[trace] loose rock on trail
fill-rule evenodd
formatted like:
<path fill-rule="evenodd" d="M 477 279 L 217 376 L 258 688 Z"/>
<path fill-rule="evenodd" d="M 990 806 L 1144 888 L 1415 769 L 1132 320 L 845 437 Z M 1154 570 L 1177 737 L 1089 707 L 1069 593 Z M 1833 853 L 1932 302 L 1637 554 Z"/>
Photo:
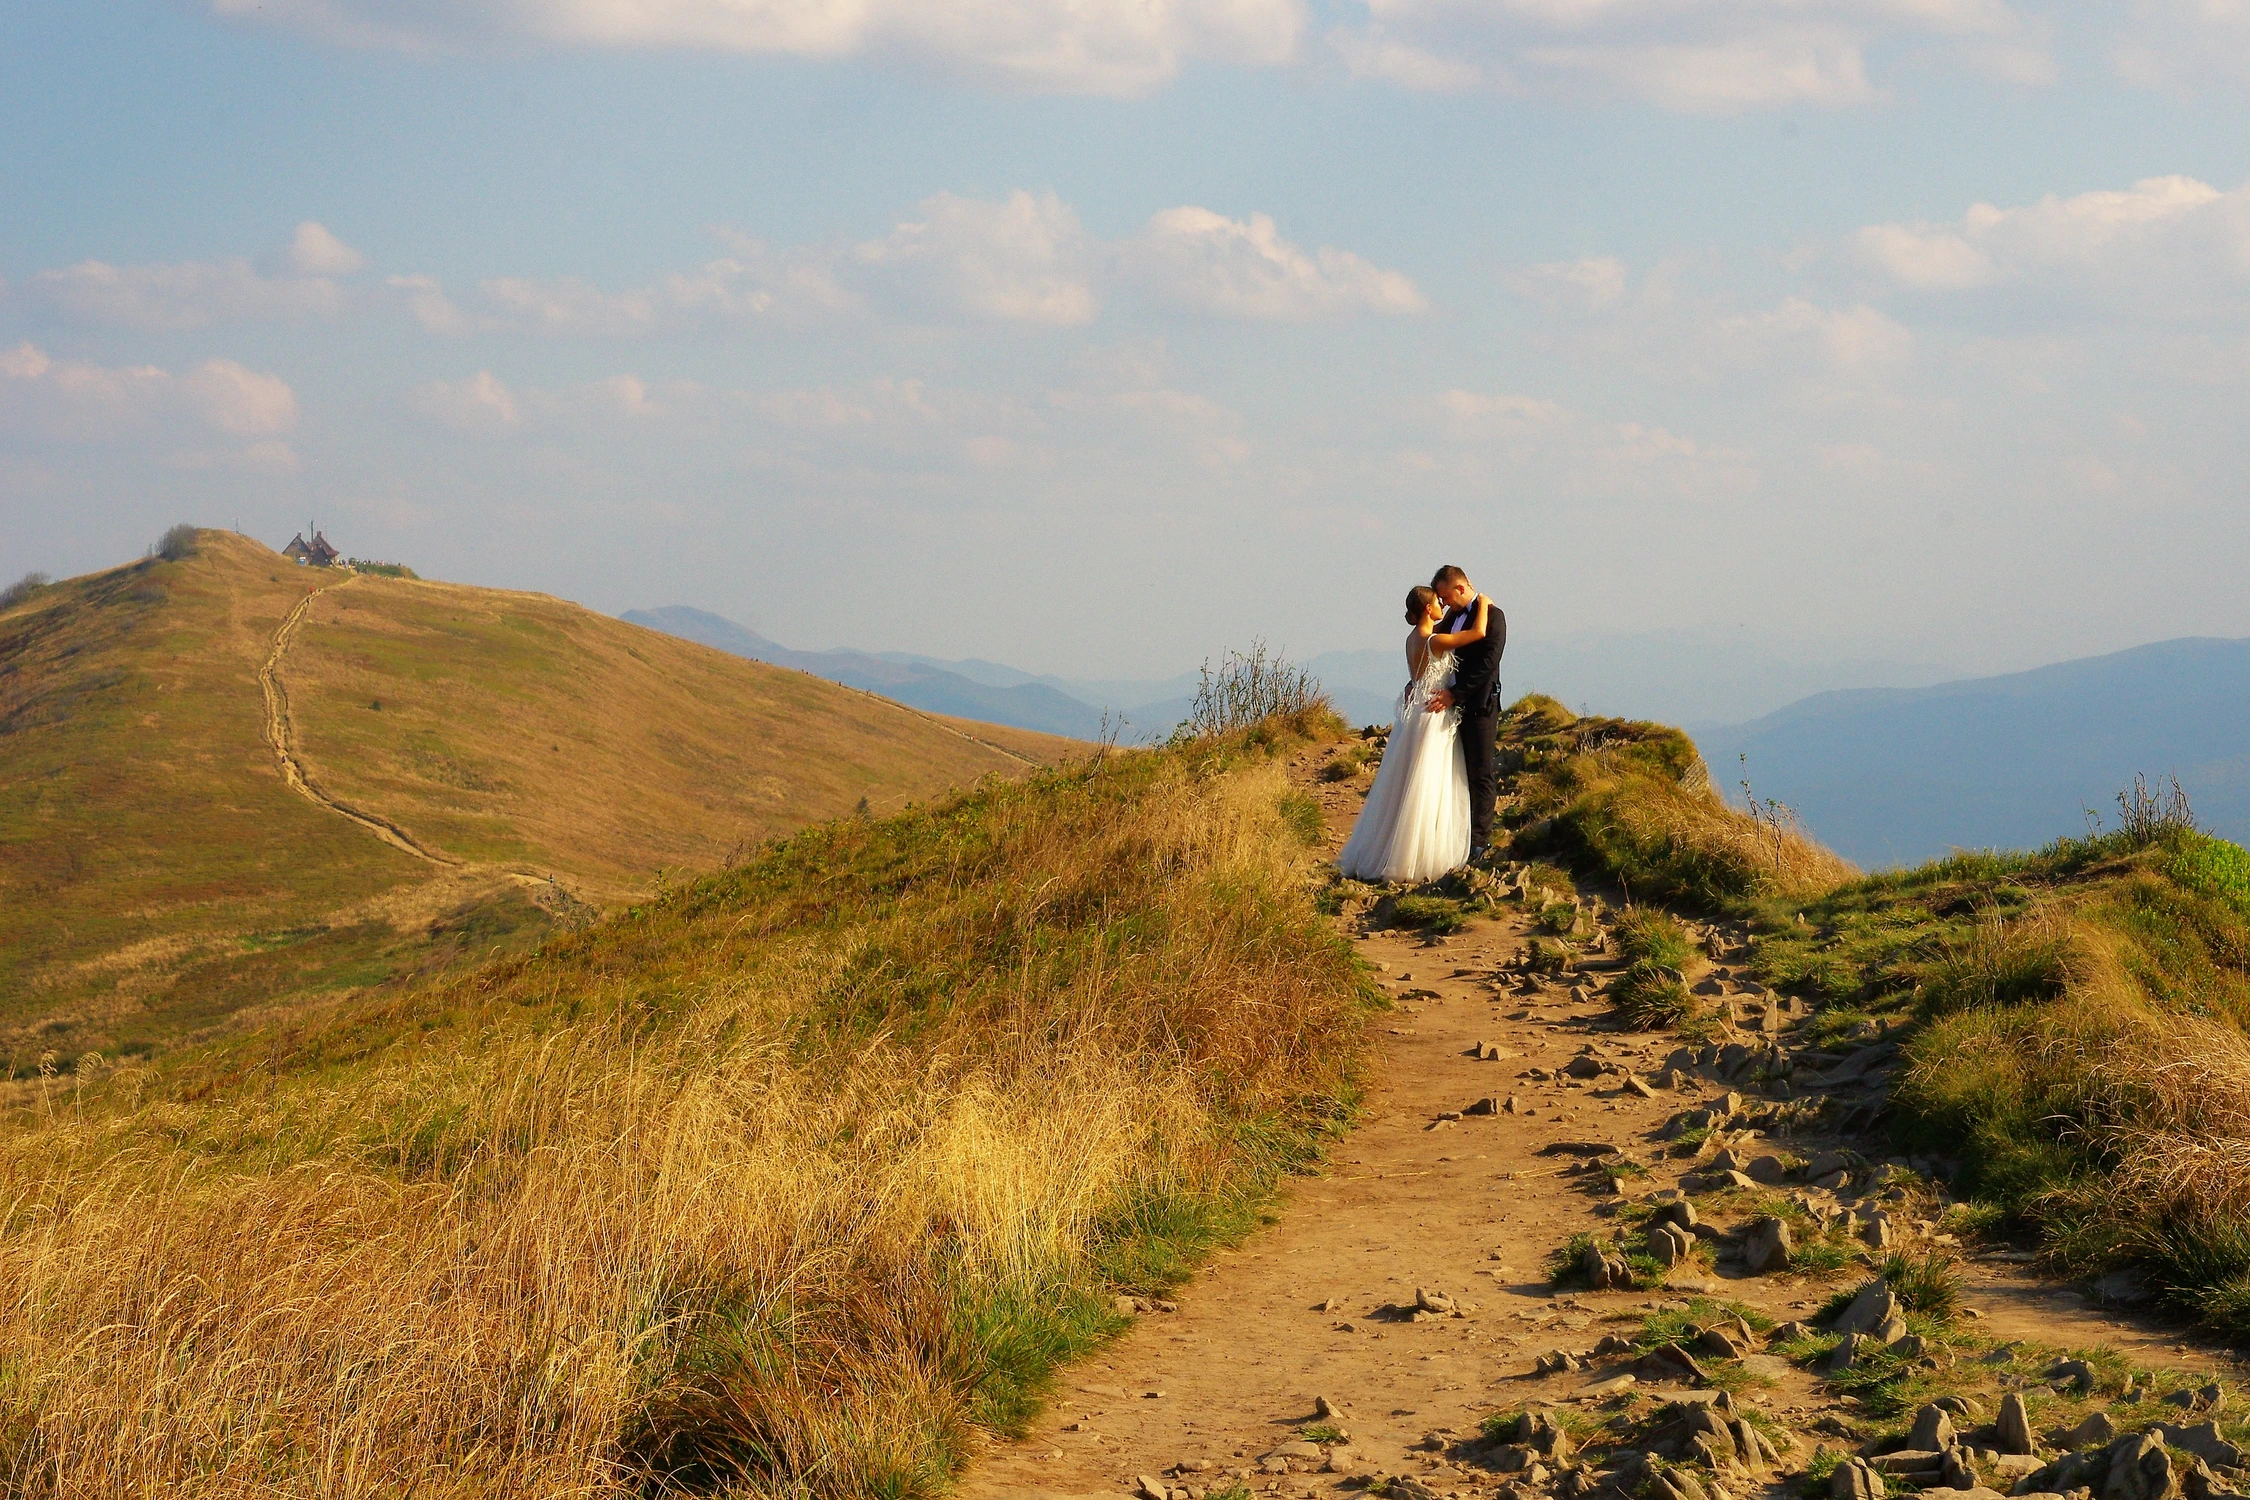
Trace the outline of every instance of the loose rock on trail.
<path fill-rule="evenodd" d="M 2216 1360 L 2158 1324 L 2114 1314 L 2006 1259 L 1974 1258 L 1903 1192 L 1884 1196 L 1882 1139 L 1839 1134 L 1878 1111 L 1898 1044 L 1878 1036 L 1840 1057 L 1792 1052 L 1802 1010 L 1719 961 L 1697 984 L 1733 1017 L 1725 1042 L 1687 1049 L 1671 1031 L 1624 1031 L 1603 992 L 1611 965 L 1596 954 L 1577 971 L 1537 974 L 1517 963 L 1534 933 L 1530 902 L 1511 901 L 1447 938 L 1344 920 L 1395 1006 L 1376 1021 L 1366 1113 L 1320 1174 L 1291 1184 L 1271 1226 L 1215 1260 L 1114 1342 L 1059 1374 L 1053 1403 L 1022 1439 L 995 1443 L 961 1482 L 966 1497 L 1325 1495 L 1380 1489 L 1410 1499 L 1648 1494 L 1658 1500 L 1725 1500 L 1804 1491 L 1807 1466 L 1834 1467 L 1821 1493 L 1870 1500 L 1908 1484 L 1960 1500 L 2038 1475 L 2101 1493 L 2111 1465 L 2133 1500 L 2232 1493 L 2240 1454 L 2211 1429 L 2203 1473 L 2173 1473 L 2117 1428 L 2069 1373 L 2042 1380 L 2047 1362 L 1963 1361 L 1956 1395 L 1879 1422 L 1828 1378 L 1860 1358 L 1917 1354 L 1893 1290 L 1869 1285 L 1836 1320 L 1820 1316 L 1835 1294 L 1863 1287 L 1888 1248 L 1955 1253 L 1979 1340 L 2006 1349 L 2108 1347 L 2140 1367 L 2208 1371 Z M 1317 780 L 1326 751 L 1301 756 L 1293 774 L 1325 807 L 1329 852 L 1342 845 L 1367 784 Z M 1775 1196 L 1853 1257 L 1821 1276 L 1804 1273 L 1790 1223 L 1754 1206 Z M 1653 1207 L 1640 1240 L 1663 1276 L 1658 1287 L 1616 1252 L 1629 1202 Z M 1835 1332 L 1846 1338 L 1811 1366 L 1767 1351 Z M 1549 1282 L 1550 1257 L 1583 1235 L 1570 1290 Z M 2031 1434 L 2024 1394 L 2068 1427 Z M 1682 1338 L 1652 1346 L 1643 1322 L 1670 1316 Z M 1710 1300 L 1740 1305 L 1763 1325 L 1713 1313 Z M 1520 868 L 1499 884 L 1520 893 Z"/>

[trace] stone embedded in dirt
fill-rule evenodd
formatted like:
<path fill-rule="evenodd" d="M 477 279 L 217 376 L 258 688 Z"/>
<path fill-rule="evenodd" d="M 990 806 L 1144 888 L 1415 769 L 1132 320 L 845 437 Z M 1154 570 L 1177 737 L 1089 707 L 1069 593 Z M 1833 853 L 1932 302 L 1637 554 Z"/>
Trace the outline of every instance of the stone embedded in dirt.
<path fill-rule="evenodd" d="M 1135 1480 L 1134 1494 L 1141 1500 L 1169 1500 L 1169 1488 L 1154 1476 L 1146 1474 L 1138 1474 Z"/>
<path fill-rule="evenodd" d="M 1693 1231 L 1700 1221 L 1694 1205 L 1682 1197 L 1667 1203 L 1654 1215 L 1656 1221 L 1672 1224 L 1686 1231 Z"/>
<path fill-rule="evenodd" d="M 1816 1176 L 1811 1179 L 1812 1186 L 1830 1193 L 1839 1193 L 1849 1186 L 1850 1178 L 1846 1171 L 1839 1170 Z"/>
<path fill-rule="evenodd" d="M 1856 1332 L 1845 1334 L 1829 1355 L 1825 1367 L 1829 1372 L 1840 1372 L 1853 1368 L 1857 1360 L 1864 1335 Z"/>
<path fill-rule="evenodd" d="M 2106 1444 L 2114 1440 L 2119 1433 L 2115 1423 L 2106 1413 L 2096 1412 L 2071 1429 L 2058 1435 L 2059 1445 L 2073 1449 Z"/>
<path fill-rule="evenodd" d="M 1302 1440 L 1294 1440 L 1282 1443 L 1259 1456 L 1263 1459 L 1302 1459 L 1319 1460 L 1326 1456 L 1325 1450 L 1317 1444 Z"/>
<path fill-rule="evenodd" d="M 1592 1383 L 1579 1391 L 1576 1400 L 1600 1400 L 1626 1391 L 1637 1383 L 1637 1377 L 1629 1371 Z"/>
<path fill-rule="evenodd" d="M 1780 1156 L 1766 1154 L 1752 1159 L 1743 1170 L 1756 1182 L 1766 1185 L 1778 1185 L 1786 1181 L 1790 1171 Z"/>
<path fill-rule="evenodd" d="M 1722 1327 L 1702 1329 L 1691 1347 L 1694 1352 L 1715 1358 L 1738 1360 L 1749 1351 L 1737 1333 Z"/>
<path fill-rule="evenodd" d="M 1326 1419 L 1339 1418 L 1344 1414 L 1337 1402 L 1324 1395 L 1316 1395 L 1313 1404 L 1315 1418 Z"/>
<path fill-rule="evenodd" d="M 1582 1079 L 1591 1079 L 1601 1076 L 1606 1070 L 1605 1064 L 1600 1060 L 1590 1055 L 1582 1054 L 1565 1065 L 1562 1071 L 1570 1077 Z"/>
<path fill-rule="evenodd" d="M 1995 1445 L 2002 1454 L 2030 1454 L 2036 1451 L 2027 1410 L 2022 1395 L 2016 1392 L 2009 1392 L 2002 1398 L 1995 1422 Z"/>
<path fill-rule="evenodd" d="M 2178 1479 L 2171 1459 L 2161 1439 L 2155 1433 L 2140 1433 L 2118 1438 L 2107 1451 L 2108 1463 L 2102 1490 L 2102 1500 L 2167 1500 L 2178 1492 Z"/>
<path fill-rule="evenodd" d="M 1518 1096 L 1510 1094 L 1503 1099 L 1502 1108 L 1504 1113 L 1512 1115 L 1519 1113 L 1521 1108 Z"/>
<path fill-rule="evenodd" d="M 1867 1215 L 1860 1225 L 1859 1236 L 1871 1249 L 1885 1249 L 1894 1244 L 1897 1236 L 1894 1220 L 1887 1212 L 1878 1210 Z"/>
<path fill-rule="evenodd" d="M 1886 1280 L 1878 1277 L 1865 1285 L 1832 1323 L 1832 1331 L 1843 1334 L 1867 1331 L 1900 1314 L 1901 1309 Z"/>
<path fill-rule="evenodd" d="M 1647 1232 L 1646 1239 L 1652 1254 L 1661 1266 L 1671 1267 L 1690 1257 L 1694 1243 L 1694 1237 L 1674 1224 L 1666 1222 L 1653 1225 Z"/>
<path fill-rule="evenodd" d="M 1932 1476 L 1942 1468 L 1945 1456 L 1943 1451 L 1909 1448 L 1878 1455 L 1870 1460 L 1872 1466 L 1880 1473 L 1907 1476 Z"/>
<path fill-rule="evenodd" d="M 1495 1097 L 1487 1096 L 1478 1099 L 1465 1107 L 1461 1113 L 1465 1115 L 1486 1116 L 1498 1114 L 1501 1102 Z"/>
<path fill-rule="evenodd" d="M 1678 1343 L 1669 1343 L 1643 1356 L 1633 1367 L 1633 1373 L 1644 1379 L 1688 1379 L 1700 1384 L 1708 1384 L 1708 1376 L 1690 1353 Z"/>
<path fill-rule="evenodd" d="M 1893 1316 L 1866 1333 L 1863 1337 L 1887 1349 L 1902 1349 L 1911 1337 L 1903 1317 Z M 1915 1347 L 1919 1350 L 1918 1339 Z"/>
<path fill-rule="evenodd" d="M 1952 1448 L 1956 1440 L 1956 1431 L 1949 1412 L 1933 1403 L 1921 1407 L 1917 1412 L 1907 1443 L 1909 1449 L 1945 1451 Z"/>
<path fill-rule="evenodd" d="M 1749 1177 L 1739 1171 L 1720 1170 L 1685 1174 L 1681 1179 L 1682 1190 L 1694 1193 L 1711 1193 L 1733 1189 L 1752 1189 L 1758 1185 Z"/>
<path fill-rule="evenodd" d="M 2055 1363 L 2044 1371 L 2042 1378 L 2049 1381 L 2062 1381 L 2074 1387 L 2081 1392 L 2090 1392 L 2097 1383 L 2097 1377 L 2090 1364 L 2082 1360 L 2068 1359 Z"/>
<path fill-rule="evenodd" d="M 1418 1287 L 1415 1296 L 1415 1306 L 1424 1311 L 1446 1314 L 1456 1311 L 1456 1304 L 1453 1298 L 1439 1291 Z"/>
<path fill-rule="evenodd" d="M 1852 1159 L 1844 1153 L 1832 1150 L 1824 1150 L 1814 1154 L 1806 1165 L 1806 1177 L 1816 1180 L 1840 1172 L 1848 1172 L 1852 1165 Z"/>
<path fill-rule="evenodd" d="M 1513 1441 L 1551 1463 L 1562 1464 L 1568 1462 L 1575 1448 L 1565 1428 L 1549 1412 L 1528 1410 L 1519 1416 L 1513 1432 Z"/>
<path fill-rule="evenodd" d="M 1568 1352 L 1557 1349 L 1538 1356 L 1534 1362 L 1535 1374 L 1573 1373 L 1583 1368 L 1581 1362 Z"/>
<path fill-rule="evenodd" d="M 1420 1480 L 1410 1475 L 1390 1475 L 1384 1487 L 1386 1495 L 1395 1500 L 1442 1500 L 1438 1493 Z"/>
<path fill-rule="evenodd" d="M 1786 1267 L 1795 1251 L 1787 1223 L 1778 1217 L 1768 1216 L 1759 1219 L 1751 1225 L 1743 1244 L 1744 1264 L 1754 1275 Z"/>
<path fill-rule="evenodd" d="M 1642 1098 L 1655 1098 L 1656 1088 L 1636 1074 L 1627 1073 L 1623 1085 L 1624 1090 Z"/>
<path fill-rule="evenodd" d="M 1853 1458 L 1838 1466 L 1830 1477 L 1830 1494 L 1833 1500 L 1885 1500 L 1887 1490 L 1883 1477 L 1862 1460 Z"/>

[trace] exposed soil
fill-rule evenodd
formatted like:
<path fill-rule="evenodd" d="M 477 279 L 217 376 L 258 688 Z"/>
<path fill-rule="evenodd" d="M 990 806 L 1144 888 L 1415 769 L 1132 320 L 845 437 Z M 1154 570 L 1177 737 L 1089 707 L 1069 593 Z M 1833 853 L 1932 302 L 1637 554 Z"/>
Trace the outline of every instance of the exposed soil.
<path fill-rule="evenodd" d="M 1821 1280 L 1792 1275 L 1749 1276 L 1738 1263 L 1678 1270 L 1665 1291 L 1555 1292 L 1545 1276 L 1547 1257 L 1575 1234 L 1613 1232 L 1618 1195 L 1576 1155 L 1545 1150 L 1565 1142 L 1613 1142 L 1653 1167 L 1624 1185 L 1629 1198 L 1672 1187 L 1693 1161 L 1667 1155 L 1655 1135 L 1675 1112 L 1713 1102 L 1731 1086 L 1705 1077 L 1640 1098 L 1614 1072 L 1592 1080 L 1523 1077 L 1535 1066 L 1553 1072 L 1588 1047 L 1646 1077 L 1660 1072 L 1677 1036 L 1619 1031 L 1606 1001 L 1544 981 L 1524 992 L 1502 967 L 1525 945 L 1528 917 L 1513 905 L 1447 940 L 1352 924 L 1354 941 L 1398 1001 L 1380 1031 L 1364 1122 L 1340 1144 L 1325 1174 L 1295 1182 L 1283 1196 L 1277 1221 L 1173 1294 L 1178 1311 L 1144 1313 L 1130 1332 L 1063 1374 L 1054 1404 L 1022 1440 L 999 1443 L 963 1478 L 967 1497 L 1129 1493 L 1143 1474 L 1169 1485 L 1217 1490 L 1239 1478 L 1257 1493 L 1329 1494 L 1382 1474 L 1414 1474 L 1438 1494 L 1491 1492 L 1507 1481 L 1465 1447 L 1486 1415 L 1536 1402 L 1568 1402 L 1612 1368 L 1535 1377 L 1533 1359 L 1552 1348 L 1584 1352 L 1609 1332 L 1630 1336 L 1648 1310 L 1693 1290 L 1746 1304 L 1779 1321 L 1805 1317 L 1869 1273 L 1858 1263 Z M 2211 1370 L 2222 1357 L 2161 1324 L 2097 1308 L 2078 1292 L 2039 1281 L 2023 1266 L 1964 1253 L 1965 1298 L 1979 1335 L 2070 1348 L 2107 1344 L 2139 1364 Z M 1803 1437 L 1779 1474 L 1804 1464 L 1822 1417 L 1853 1415 L 1812 1373 L 1760 1355 L 1762 1379 L 1737 1395 Z M 1257 1460 L 1313 1422 L 1323 1397 L 1350 1440 L 1325 1472 L 1262 1473 Z M 1326 807 L 1331 851 L 1342 844 L 1366 785 L 1313 780 L 1319 758 L 1306 756 L 1295 770 Z M 1414 1304 L 1418 1287 L 1472 1304 L 1465 1316 L 1408 1320 L 1381 1310 Z M 1438 1119 L 1484 1098 L 1513 1095 L 1521 1112 Z M 1776 1145 L 1807 1154 L 1834 1141 L 1806 1135 Z M 1497 1043 L 1505 1058 L 1476 1061 L 1477 1043 Z"/>

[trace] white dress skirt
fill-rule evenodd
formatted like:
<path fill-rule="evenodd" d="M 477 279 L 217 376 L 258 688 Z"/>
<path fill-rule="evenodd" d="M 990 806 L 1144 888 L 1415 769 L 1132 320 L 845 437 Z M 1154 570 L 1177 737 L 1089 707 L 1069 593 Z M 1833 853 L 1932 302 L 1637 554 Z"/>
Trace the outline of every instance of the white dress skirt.
<path fill-rule="evenodd" d="M 1451 668 L 1450 655 L 1432 652 L 1422 671 L 1403 692 L 1378 774 L 1338 862 L 1343 875 L 1365 881 L 1426 883 L 1464 864 L 1469 853 L 1470 811 L 1458 707 L 1435 713 L 1426 708 L 1431 696 L 1444 687 Z"/>

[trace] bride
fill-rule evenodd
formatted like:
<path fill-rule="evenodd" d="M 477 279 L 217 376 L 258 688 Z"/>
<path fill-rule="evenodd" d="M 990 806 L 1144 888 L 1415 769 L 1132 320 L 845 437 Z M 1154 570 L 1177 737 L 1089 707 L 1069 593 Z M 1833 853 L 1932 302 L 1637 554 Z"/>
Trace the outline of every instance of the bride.
<path fill-rule="evenodd" d="M 1465 629 L 1445 634 L 1436 631 L 1447 610 L 1432 588 L 1416 587 L 1407 596 L 1406 618 L 1413 627 L 1405 646 L 1412 680 L 1403 692 L 1377 776 L 1338 863 L 1344 876 L 1367 881 L 1418 882 L 1433 880 L 1464 863 L 1469 852 L 1470 810 L 1458 708 L 1432 712 L 1430 698 L 1447 685 L 1453 650 L 1485 638 L 1490 601 L 1480 595 Z"/>

